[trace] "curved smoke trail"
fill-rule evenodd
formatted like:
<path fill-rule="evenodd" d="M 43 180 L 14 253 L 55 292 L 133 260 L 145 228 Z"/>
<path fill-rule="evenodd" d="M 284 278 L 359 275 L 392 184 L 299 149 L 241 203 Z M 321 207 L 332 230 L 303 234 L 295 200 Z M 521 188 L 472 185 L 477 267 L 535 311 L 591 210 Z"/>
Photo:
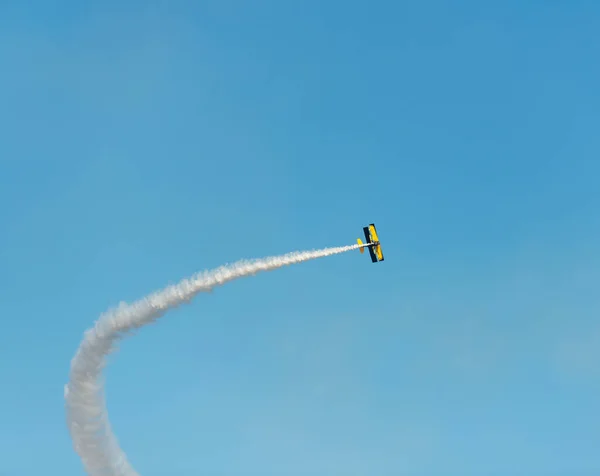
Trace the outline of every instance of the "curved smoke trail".
<path fill-rule="evenodd" d="M 312 251 L 297 252 L 255 260 L 244 260 L 200 273 L 130 304 L 123 303 L 100 316 L 94 326 L 85 332 L 83 340 L 71 363 L 70 379 L 65 388 L 67 422 L 74 446 L 89 476 L 139 476 L 129 462 L 112 431 L 108 418 L 103 390 L 102 370 L 106 363 L 106 356 L 114 350 L 116 344 L 127 332 L 135 330 L 153 322 L 163 315 L 166 311 L 192 299 L 196 294 L 207 291 L 235 279 L 293 264 L 357 249 L 359 244 Z"/>

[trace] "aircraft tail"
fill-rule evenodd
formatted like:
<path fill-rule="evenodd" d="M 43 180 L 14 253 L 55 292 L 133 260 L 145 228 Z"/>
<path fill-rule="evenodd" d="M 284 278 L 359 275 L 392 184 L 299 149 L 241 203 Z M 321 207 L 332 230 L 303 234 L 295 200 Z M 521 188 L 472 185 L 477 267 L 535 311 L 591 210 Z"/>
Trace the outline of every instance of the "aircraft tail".
<path fill-rule="evenodd" d="M 359 237 L 357 240 L 358 245 L 362 247 L 360 247 L 359 250 L 362 255 L 364 252 L 364 247 L 361 246 L 362 244 L 363 246 L 363 243 L 361 239 Z"/>

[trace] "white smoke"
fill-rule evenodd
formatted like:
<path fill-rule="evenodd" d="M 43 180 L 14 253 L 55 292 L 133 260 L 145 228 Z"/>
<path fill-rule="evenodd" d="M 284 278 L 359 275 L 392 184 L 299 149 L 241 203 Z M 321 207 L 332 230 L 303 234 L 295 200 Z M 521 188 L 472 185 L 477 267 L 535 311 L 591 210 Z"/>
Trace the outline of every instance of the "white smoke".
<path fill-rule="evenodd" d="M 248 261 L 244 260 L 200 273 L 130 304 L 123 303 L 100 316 L 94 326 L 85 332 L 83 340 L 71 363 L 70 379 L 65 388 L 67 422 L 75 450 L 81 458 L 86 471 L 91 476 L 139 476 L 129 462 L 112 431 L 108 418 L 103 390 L 102 370 L 106 363 L 106 356 L 114 350 L 117 343 L 125 334 L 155 321 L 170 309 L 190 300 L 198 293 L 205 292 L 235 279 L 318 258 L 334 255 L 359 248 L 359 244 L 312 251 L 296 252 L 278 256 Z"/>

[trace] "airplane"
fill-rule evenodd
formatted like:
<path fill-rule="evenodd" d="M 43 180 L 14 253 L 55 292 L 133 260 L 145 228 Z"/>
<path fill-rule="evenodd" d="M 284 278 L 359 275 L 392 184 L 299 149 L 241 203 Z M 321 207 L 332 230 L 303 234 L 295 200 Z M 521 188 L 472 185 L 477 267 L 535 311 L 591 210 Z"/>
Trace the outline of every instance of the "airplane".
<path fill-rule="evenodd" d="M 367 227 L 363 227 L 366 243 L 363 243 L 360 238 L 356 239 L 358 244 L 360 253 L 363 254 L 365 247 L 369 249 L 370 256 L 373 263 L 380 261 L 384 261 L 384 257 L 381 249 L 381 245 L 377 234 L 376 229 L 374 224 L 371 224 Z"/>

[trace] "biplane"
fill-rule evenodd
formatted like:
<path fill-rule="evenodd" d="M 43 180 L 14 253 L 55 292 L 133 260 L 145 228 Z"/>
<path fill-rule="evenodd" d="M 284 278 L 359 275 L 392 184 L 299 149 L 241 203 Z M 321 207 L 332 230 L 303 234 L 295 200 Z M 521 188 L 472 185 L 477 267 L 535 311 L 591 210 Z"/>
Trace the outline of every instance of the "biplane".
<path fill-rule="evenodd" d="M 384 257 L 382 251 L 380 242 L 377 233 L 374 223 L 368 226 L 363 228 L 365 238 L 366 242 L 364 244 L 360 238 L 356 239 L 359 246 L 359 250 L 361 254 L 364 253 L 364 249 L 368 248 L 372 262 L 384 261 Z"/>

